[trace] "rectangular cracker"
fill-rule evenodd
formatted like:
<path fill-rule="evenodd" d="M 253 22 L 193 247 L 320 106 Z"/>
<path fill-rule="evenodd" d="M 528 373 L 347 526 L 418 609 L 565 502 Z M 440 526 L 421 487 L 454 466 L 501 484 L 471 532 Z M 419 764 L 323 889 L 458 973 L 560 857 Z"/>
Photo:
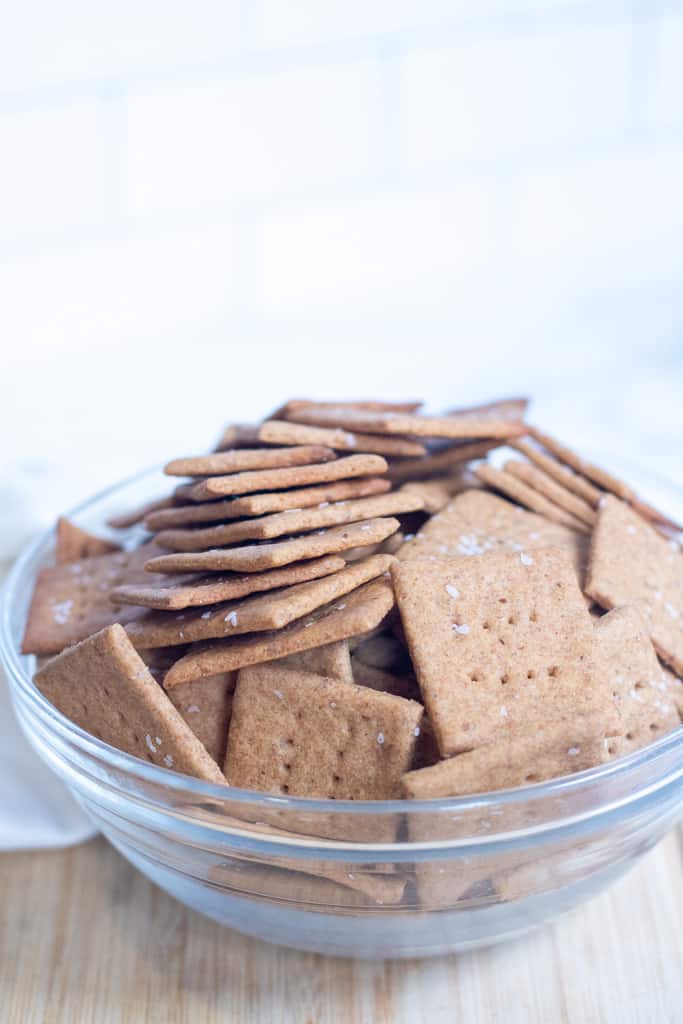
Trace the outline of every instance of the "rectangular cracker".
<path fill-rule="evenodd" d="M 623 605 L 635 605 L 643 617 L 650 637 L 660 656 L 679 673 L 683 673 L 683 556 L 676 542 L 666 540 L 630 506 L 612 495 L 605 495 L 598 512 L 597 522 L 593 532 L 585 591 L 602 607 L 610 609 Z"/>
<path fill-rule="evenodd" d="M 385 458 L 377 455 L 355 455 L 320 464 L 267 470 L 246 471 L 223 476 L 209 477 L 187 488 L 183 487 L 181 494 L 195 501 L 202 501 L 225 495 L 242 495 L 252 492 L 276 490 L 366 476 L 371 476 L 384 473 L 388 468 Z"/>
<path fill-rule="evenodd" d="M 565 525 L 582 532 L 587 532 L 589 528 L 586 524 L 514 476 L 487 463 L 482 463 L 474 469 L 475 475 L 487 485 L 529 509 L 545 517 L 551 521 Z"/>
<path fill-rule="evenodd" d="M 55 707 L 77 725 L 104 742 L 143 760 L 215 783 L 225 783 L 224 775 L 155 681 L 120 626 L 113 624 L 52 659 L 34 678 L 36 686 Z"/>
<path fill-rule="evenodd" d="M 323 676 L 349 683 L 354 683 L 354 679 L 348 642 L 343 640 L 322 646 L 302 651 L 288 655 L 270 664 Z"/>
<path fill-rule="evenodd" d="M 376 412 L 330 404 L 300 408 L 286 418 L 303 423 L 321 426 L 338 427 L 372 433 L 395 435 L 413 435 L 418 437 L 463 439 L 470 438 L 504 438 L 518 436 L 525 431 L 520 421 L 491 417 L 478 411 L 472 413 L 468 411 L 446 416 L 422 416 L 409 413 L 389 412 Z"/>
<path fill-rule="evenodd" d="M 398 607 L 418 680 L 442 756 L 449 756 L 494 742 L 503 742 L 511 730 L 526 729 L 530 732 L 552 721 L 571 721 L 578 715 L 616 715 L 609 695 L 594 685 L 593 626 L 567 553 L 555 547 L 520 553 L 493 552 L 476 559 L 417 560 L 393 563 L 392 572 Z"/>
<path fill-rule="evenodd" d="M 135 583 L 150 579 L 144 568 L 151 555 L 158 553 L 159 549 L 151 543 L 133 551 L 116 552 L 42 570 L 37 577 L 24 634 L 22 649 L 24 654 L 54 654 L 115 622 L 127 623 L 145 613 L 137 608 L 115 609 L 109 599 L 110 589 L 125 582 Z"/>
<path fill-rule="evenodd" d="M 515 459 L 506 461 L 504 465 L 504 471 L 511 474 L 541 494 L 554 504 L 562 508 L 576 518 L 584 522 L 591 527 L 595 524 L 596 513 L 594 508 L 577 495 L 568 490 L 539 468 L 528 462 Z"/>
<path fill-rule="evenodd" d="M 392 799 L 400 794 L 400 779 L 411 764 L 423 708 L 420 704 L 340 681 L 274 666 L 262 665 L 239 672 L 224 768 L 229 783 L 242 788 L 302 797 L 359 800 Z"/>
<path fill-rule="evenodd" d="M 164 472 L 169 476 L 207 476 L 231 474 L 246 471 L 298 466 L 322 463 L 333 460 L 337 457 L 331 448 L 320 445 L 301 445 L 296 447 L 236 449 L 192 457 L 174 459 L 165 465 Z"/>
<path fill-rule="evenodd" d="M 608 753 L 612 756 L 621 756 L 647 744 L 680 726 L 680 717 L 670 692 L 669 681 L 663 673 L 640 612 L 634 606 L 623 606 L 610 612 L 595 622 L 595 632 L 601 664 L 599 682 L 608 688 L 617 707 L 619 718 L 618 732 L 608 740 Z"/>
<path fill-rule="evenodd" d="M 409 481 L 402 485 L 401 491 L 421 498 L 423 502 L 423 510 L 431 515 L 441 511 L 455 495 L 469 489 L 467 484 L 460 475 L 449 477 L 437 477 L 427 480 Z"/>
<path fill-rule="evenodd" d="M 387 494 L 331 504 L 323 503 L 324 507 L 288 511 L 271 515 L 199 529 L 178 529 L 164 530 L 157 534 L 156 542 L 162 547 L 176 551 L 203 551 L 253 540 L 267 540 L 344 524 L 388 516 L 392 516 L 420 510 L 424 503 L 420 496 L 408 493 L 393 492 Z"/>
<path fill-rule="evenodd" d="M 464 472 L 466 462 L 484 457 L 493 449 L 499 447 L 501 441 L 489 440 L 455 444 L 428 454 L 420 458 L 392 461 L 389 466 L 388 475 L 393 484 L 399 484 L 405 481 L 428 479 L 456 472 Z"/>
<path fill-rule="evenodd" d="M 151 500 L 129 511 L 110 517 L 107 521 L 107 525 L 119 529 L 125 529 L 136 525 L 144 520 L 146 516 L 158 510 L 170 508 L 177 504 L 173 494 L 165 497 Z"/>
<path fill-rule="evenodd" d="M 374 412 L 390 412 L 413 413 L 420 409 L 423 405 L 422 401 L 395 402 L 376 400 L 341 400 L 327 401 L 304 399 L 291 399 L 274 411 L 267 419 L 272 420 L 290 420 L 299 409 L 331 405 Z"/>
<path fill-rule="evenodd" d="M 343 600 L 344 608 L 340 608 L 338 603 L 327 606 L 279 631 L 249 637 L 207 642 L 192 649 L 170 668 L 164 679 L 164 686 L 169 689 L 183 682 L 282 658 L 288 655 L 349 638 L 372 629 L 382 621 L 394 603 L 393 591 L 389 581 L 383 578 L 366 584 L 350 594 Z"/>
<path fill-rule="evenodd" d="M 582 476 L 560 462 L 555 458 L 543 451 L 527 438 L 511 439 L 508 445 L 523 454 L 531 462 L 566 489 L 574 493 L 585 500 L 591 507 L 596 508 L 603 492 Z"/>
<path fill-rule="evenodd" d="M 406 542 L 397 555 L 398 559 L 407 561 L 414 558 L 473 557 L 499 548 L 512 551 L 532 551 L 539 547 L 555 546 L 567 550 L 572 557 L 579 582 L 583 581 L 588 556 L 589 540 L 587 536 L 512 504 L 508 501 L 487 491 L 471 490 L 453 499 L 445 509 L 431 518 L 413 539 Z"/>
<path fill-rule="evenodd" d="M 237 679 L 237 673 L 224 673 L 215 676 L 181 685 L 170 691 L 168 695 L 171 702 L 186 723 L 217 765 L 222 766 L 224 762 L 232 707 L 233 694 Z"/>
<path fill-rule="evenodd" d="M 467 415 L 481 419 L 508 420 L 514 422 L 523 422 L 530 400 L 526 397 L 513 397 L 515 398 L 502 399 L 473 406 L 455 408 L 447 410 L 447 415 Z"/>
<path fill-rule="evenodd" d="M 65 517 L 58 517 L 56 528 L 55 561 L 58 566 L 86 558 L 107 554 L 121 550 L 120 545 L 94 535 L 77 526 Z"/>
<path fill-rule="evenodd" d="M 180 611 L 189 607 L 202 607 L 236 599 L 258 592 L 265 592 L 282 587 L 315 579 L 343 569 L 346 563 L 342 557 L 330 555 L 259 573 L 206 576 L 169 576 L 161 578 L 162 582 L 158 585 L 126 584 L 114 588 L 108 597 L 115 604 L 132 604 L 160 610 Z"/>
<path fill-rule="evenodd" d="M 223 603 L 203 611 L 196 609 L 175 613 L 152 611 L 126 626 L 127 634 L 136 648 L 166 647 L 248 633 L 279 629 L 346 594 L 388 570 L 393 560 L 390 556 L 379 555 L 346 567 L 338 572 L 310 582 L 298 584 L 233 602 Z"/>
<path fill-rule="evenodd" d="M 514 788 L 582 771 L 607 761 L 605 733 L 599 721 L 579 717 L 562 723 L 541 723 L 532 731 L 522 729 L 515 735 L 441 761 L 434 765 L 406 773 L 402 781 L 402 791 L 405 798 L 423 800 L 438 799 Z"/>
<path fill-rule="evenodd" d="M 334 527 L 319 532 L 278 541 L 191 553 L 180 553 L 168 554 L 153 558 L 146 565 L 147 571 L 160 573 L 230 571 L 249 573 L 261 571 L 328 554 L 342 552 L 365 543 L 379 543 L 398 529 L 399 523 L 397 519 L 389 517 Z"/>
<path fill-rule="evenodd" d="M 281 420 L 270 420 L 263 423 L 258 429 L 259 442 L 271 444 L 309 444 L 324 445 L 332 449 L 346 451 L 354 451 L 394 456 L 417 456 L 426 454 L 427 450 L 423 444 L 414 440 L 351 432 L 342 429 L 318 427 Z"/>

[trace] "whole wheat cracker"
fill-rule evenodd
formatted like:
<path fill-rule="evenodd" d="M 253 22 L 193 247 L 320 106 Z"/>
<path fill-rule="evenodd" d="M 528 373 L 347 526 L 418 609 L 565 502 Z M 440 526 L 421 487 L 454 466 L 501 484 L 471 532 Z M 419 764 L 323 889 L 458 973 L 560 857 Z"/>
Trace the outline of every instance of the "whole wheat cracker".
<path fill-rule="evenodd" d="M 275 448 L 245 448 L 229 450 L 205 455 L 175 459 L 166 464 L 164 471 L 167 475 L 195 477 L 232 474 L 245 471 L 298 466 L 322 463 L 333 460 L 337 457 L 331 448 L 320 445 L 300 445 L 302 446 Z"/>
<path fill-rule="evenodd" d="M 270 420 L 262 423 L 258 430 L 259 442 L 271 444 L 320 444 L 336 450 L 364 452 L 392 456 L 417 456 L 426 454 L 427 450 L 422 443 L 410 439 L 386 437 L 386 436 L 350 432 L 342 429 L 319 427 L 295 423 L 285 420 Z"/>
<path fill-rule="evenodd" d="M 428 480 L 414 481 L 409 481 L 402 485 L 401 491 L 422 498 L 424 511 L 432 515 L 442 510 L 456 494 L 463 492 L 469 488 L 460 475 L 450 477 L 436 477 Z"/>
<path fill-rule="evenodd" d="M 513 459 L 505 462 L 504 471 L 511 474 L 541 494 L 556 505 L 564 509 L 577 519 L 584 521 L 590 528 L 594 525 L 596 518 L 595 509 L 577 495 L 568 490 L 543 471 L 529 462 Z"/>
<path fill-rule="evenodd" d="M 133 584 L 116 587 L 110 592 L 109 598 L 115 604 L 132 604 L 160 610 L 180 611 L 189 607 L 202 607 L 240 598 L 258 592 L 266 592 L 277 588 L 315 579 L 343 569 L 346 563 L 342 557 L 329 555 L 259 573 L 219 575 L 164 576 L 158 585 Z"/>
<path fill-rule="evenodd" d="M 603 492 L 584 477 L 568 467 L 564 465 L 553 456 L 542 450 L 527 437 L 510 439 L 509 446 L 526 456 L 528 460 L 555 480 L 566 489 L 574 493 L 585 500 L 591 507 L 596 508 Z"/>
<path fill-rule="evenodd" d="M 472 438 L 504 438 L 517 436 L 525 430 L 521 423 L 507 419 L 494 419 L 482 414 L 465 412 L 447 416 L 422 416 L 410 413 L 392 412 L 377 412 L 334 405 L 305 407 L 286 417 L 297 422 L 321 426 L 339 427 L 371 433 L 395 435 L 413 435 L 418 437 L 463 439 Z"/>
<path fill-rule="evenodd" d="M 619 714 L 619 730 L 609 739 L 608 750 L 610 755 L 621 756 L 649 743 L 680 725 L 680 717 L 669 690 L 669 682 L 663 673 L 640 612 L 634 606 L 623 606 L 610 612 L 594 623 L 600 658 L 600 683 L 610 689 Z"/>
<path fill-rule="evenodd" d="M 274 411 L 268 418 L 269 420 L 292 419 L 292 414 L 303 408 L 326 406 L 332 405 L 346 408 L 364 410 L 374 412 L 397 412 L 414 413 L 423 406 L 423 401 L 396 402 L 377 400 L 336 400 L 332 401 L 303 399 L 291 399 Z"/>
<path fill-rule="evenodd" d="M 482 463 L 474 469 L 476 476 L 489 486 L 529 509 L 545 517 L 551 521 L 565 525 L 582 532 L 588 532 L 588 526 L 583 522 L 548 499 L 543 495 L 514 476 L 487 463 Z"/>
<path fill-rule="evenodd" d="M 604 725 L 592 718 L 578 717 L 559 723 L 539 723 L 533 731 L 521 728 L 512 736 L 441 761 L 434 765 L 406 773 L 402 781 L 402 794 L 409 799 L 438 799 L 514 788 L 582 771 L 607 761 Z"/>
<path fill-rule="evenodd" d="M 180 553 L 168 554 L 153 558 L 145 565 L 148 571 L 161 573 L 226 571 L 247 572 L 258 572 L 327 554 L 342 552 L 363 543 L 379 543 L 398 529 L 398 520 L 388 517 L 334 527 L 314 533 L 278 541 L 191 553 Z"/>
<path fill-rule="evenodd" d="M 345 639 L 336 642 L 294 653 L 269 663 L 271 665 L 308 672 L 350 683 L 354 683 L 354 677 L 348 643 Z"/>
<path fill-rule="evenodd" d="M 382 621 L 394 603 L 393 591 L 389 581 L 383 578 L 361 586 L 343 600 L 344 608 L 340 608 L 337 602 L 318 610 L 305 620 L 298 620 L 281 630 L 253 636 L 210 642 L 196 646 L 170 668 L 164 679 L 164 686 L 169 689 L 183 682 L 282 658 L 290 654 L 315 648 L 354 636 L 372 629 Z"/>
<path fill-rule="evenodd" d="M 491 552 L 478 559 L 418 560 L 394 563 L 392 570 L 397 603 L 416 674 L 442 755 L 448 756 L 495 742 L 503 742 L 514 729 L 534 730 L 551 722 L 570 722 L 582 714 L 617 718 L 610 697 L 594 685 L 594 630 L 568 554 L 557 547 L 517 553 Z"/>
<path fill-rule="evenodd" d="M 423 710 L 421 704 L 340 681 L 272 666 L 262 665 L 240 671 L 233 704 L 233 713 L 224 768 L 229 783 L 243 788 L 305 797 L 356 800 L 384 800 L 398 796 L 401 777 L 411 763 Z"/>
<path fill-rule="evenodd" d="M 178 526 L 186 526 L 280 512 L 294 508 L 299 509 L 319 506 L 326 502 L 334 502 L 385 493 L 391 489 L 391 481 L 380 477 L 368 477 L 291 490 L 249 495 L 243 497 L 182 506 L 166 509 L 150 514 L 145 520 L 145 527 L 152 532 Z"/>
<path fill-rule="evenodd" d="M 393 516 L 422 509 L 424 502 L 420 496 L 408 493 L 394 492 L 386 494 L 336 503 L 323 503 L 324 507 L 293 510 L 266 516 L 200 529 L 186 529 L 164 530 L 157 534 L 156 541 L 161 547 L 177 551 L 202 551 L 253 540 L 266 540 L 384 516 Z"/>
<path fill-rule="evenodd" d="M 605 496 L 600 506 L 592 538 L 586 585 L 587 594 L 603 607 L 609 609 L 624 605 L 635 605 L 643 617 L 650 637 L 660 656 L 679 673 L 683 673 L 683 556 L 677 544 L 664 538 L 629 505 L 610 494 Z"/>
<path fill-rule="evenodd" d="M 446 508 L 432 517 L 412 540 L 407 541 L 397 554 L 398 559 L 407 561 L 414 558 L 473 557 L 499 548 L 512 551 L 531 551 L 539 547 L 554 546 L 566 549 L 572 557 L 579 582 L 583 581 L 588 554 L 589 538 L 585 535 L 512 504 L 508 500 L 483 490 L 471 490 L 455 497 Z"/>
<path fill-rule="evenodd" d="M 116 515 L 111 517 L 107 520 L 107 525 L 119 529 L 125 529 L 136 525 L 144 520 L 146 516 L 158 510 L 170 508 L 178 503 L 172 494 L 165 497 L 151 500 L 131 510 Z"/>
<path fill-rule="evenodd" d="M 132 551 L 115 552 L 41 570 L 36 581 L 23 638 L 22 651 L 26 654 L 54 654 L 115 622 L 127 623 L 145 613 L 139 608 L 115 609 L 108 598 L 111 588 L 127 581 L 138 582 L 150 578 L 143 567 L 150 557 L 160 550 L 151 544 Z"/>
<path fill-rule="evenodd" d="M 378 455 L 352 455 L 329 462 L 312 465 L 264 470 L 247 471 L 223 476 L 209 477 L 188 487 L 184 486 L 177 492 L 195 501 L 201 501 L 225 495 L 243 495 L 251 492 L 277 490 L 311 484 L 328 482 L 385 473 L 388 467 L 385 459 Z"/>
<path fill-rule="evenodd" d="M 105 742 L 141 759 L 212 782 L 225 783 L 223 774 L 155 681 L 119 625 L 111 625 L 52 659 L 34 678 L 35 685 L 55 707 L 79 726 Z"/>
<path fill-rule="evenodd" d="M 389 464 L 388 477 L 395 485 L 406 481 L 423 480 L 465 472 L 467 463 L 472 460 L 482 458 L 501 444 L 500 440 L 485 440 L 453 444 L 429 453 L 421 458 L 393 460 Z"/>
<path fill-rule="evenodd" d="M 79 527 L 65 517 L 58 517 L 56 529 L 55 562 L 59 565 L 77 561 L 87 557 L 94 557 L 122 550 L 120 545 L 90 533 Z"/>
<path fill-rule="evenodd" d="M 126 626 L 127 633 L 136 648 L 165 647 L 248 633 L 279 629 L 346 594 L 388 570 L 393 560 L 390 556 L 378 555 L 316 580 L 286 587 L 233 602 L 223 603 L 203 611 L 197 609 L 173 614 L 163 611 L 153 611 Z"/>
<path fill-rule="evenodd" d="M 224 673 L 215 676 L 181 685 L 168 692 L 169 698 L 178 712 L 218 766 L 222 766 L 224 761 L 231 715 L 233 694 L 238 673 Z"/>
<path fill-rule="evenodd" d="M 447 415 L 468 415 L 472 417 L 487 419 L 506 420 L 517 422 L 523 422 L 530 400 L 526 397 L 514 397 L 507 399 L 503 399 L 472 406 L 454 408 L 447 410 Z"/>

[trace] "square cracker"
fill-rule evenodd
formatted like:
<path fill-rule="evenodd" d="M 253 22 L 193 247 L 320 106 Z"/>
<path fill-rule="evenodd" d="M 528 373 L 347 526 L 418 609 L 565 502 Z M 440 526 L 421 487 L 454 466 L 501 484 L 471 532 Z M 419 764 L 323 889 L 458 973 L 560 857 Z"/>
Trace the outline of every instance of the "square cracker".
<path fill-rule="evenodd" d="M 529 509 L 545 517 L 552 522 L 556 522 L 583 532 L 588 532 L 589 528 L 586 524 L 526 483 L 510 473 L 499 469 L 487 463 L 482 463 L 474 469 L 475 475 L 487 485 Z"/>
<path fill-rule="evenodd" d="M 319 578 L 344 568 L 345 560 L 337 555 L 329 555 L 259 573 L 206 576 L 166 576 L 159 585 L 125 584 L 114 588 L 109 595 L 114 604 L 132 604 L 160 610 L 182 610 L 189 607 L 202 607 L 240 598 L 256 592 L 264 592 L 281 587 Z"/>
<path fill-rule="evenodd" d="M 164 679 L 164 686 L 169 689 L 183 682 L 282 658 L 290 654 L 315 648 L 354 636 L 371 630 L 381 622 L 393 606 L 394 600 L 391 584 L 387 579 L 382 578 L 368 583 L 349 594 L 342 602 L 325 606 L 303 620 L 298 620 L 281 630 L 252 636 L 207 642 L 192 649 L 170 668 Z"/>
<path fill-rule="evenodd" d="M 225 783 L 224 777 L 216 764 L 173 706 L 129 641 L 122 627 L 113 624 L 52 659 L 34 678 L 36 686 L 55 707 L 77 725 L 103 741 L 143 760 L 212 782 Z"/>
<path fill-rule="evenodd" d="M 517 459 L 505 461 L 504 471 L 511 474 L 581 521 L 592 527 L 596 519 L 595 509 L 583 499 L 559 483 L 545 472 L 531 463 Z"/>
<path fill-rule="evenodd" d="M 286 417 L 294 421 L 314 425 L 335 427 L 372 433 L 395 435 L 413 435 L 421 437 L 464 439 L 469 438 L 504 438 L 517 436 L 524 432 L 524 426 L 518 421 L 490 415 L 478 409 L 445 416 L 422 416 L 410 413 L 392 412 L 377 412 L 331 404 L 301 408 Z"/>
<path fill-rule="evenodd" d="M 152 532 L 163 529 L 180 526 L 187 526 L 249 517 L 295 509 L 317 507 L 326 502 L 334 502 L 384 493 L 392 488 L 389 480 L 379 477 L 369 477 L 269 493 L 248 495 L 238 498 L 185 505 L 153 512 L 145 520 L 145 527 Z"/>
<path fill-rule="evenodd" d="M 38 574 L 23 638 L 22 651 L 26 654 L 54 654 L 115 622 L 124 623 L 132 621 L 145 612 L 137 608 L 115 609 L 109 599 L 110 588 L 126 583 L 148 582 L 150 578 L 144 567 L 149 558 L 160 550 L 151 543 L 132 551 L 117 552 L 44 569 Z"/>
<path fill-rule="evenodd" d="M 156 542 L 162 547 L 177 551 L 202 551 L 254 540 L 266 540 L 379 517 L 403 514 L 421 510 L 424 504 L 422 496 L 401 492 L 392 493 L 336 503 L 323 503 L 323 507 L 294 510 L 201 529 L 178 529 L 164 530 L 157 534 Z"/>
<path fill-rule="evenodd" d="M 388 476 L 395 485 L 407 481 L 413 481 L 427 479 L 444 475 L 463 474 L 469 461 L 485 457 L 494 448 L 499 447 L 501 441 L 491 440 L 453 444 L 432 452 L 420 458 L 392 460 L 389 466 Z"/>
<path fill-rule="evenodd" d="M 261 442 L 271 444 L 314 444 L 323 445 L 336 450 L 355 451 L 394 456 L 417 456 L 425 454 L 427 450 L 423 444 L 414 440 L 376 435 L 350 432 L 343 429 L 319 427 L 282 420 L 270 420 L 262 423 L 258 430 L 258 437 Z"/>
<path fill-rule="evenodd" d="M 260 491 L 279 490 L 311 484 L 324 483 L 357 477 L 370 476 L 385 473 L 388 467 L 386 461 L 381 455 L 353 455 L 320 464 L 239 472 L 224 476 L 208 477 L 186 488 L 183 484 L 182 494 L 195 501 L 203 501 L 227 495 L 241 495 Z"/>
<path fill-rule="evenodd" d="M 426 560 L 395 563 L 392 568 L 397 602 L 416 673 L 442 756 L 448 756 L 502 740 L 516 729 L 534 730 L 551 722 L 571 721 L 578 715 L 616 715 L 610 696 L 594 684 L 593 626 L 567 553 L 558 548 L 547 548 L 528 553 L 492 553 L 477 559 Z"/>
<path fill-rule="evenodd" d="M 355 800 L 385 800 L 399 796 L 401 778 L 411 763 L 423 710 L 421 704 L 340 681 L 275 666 L 262 665 L 240 671 L 235 696 L 224 771 L 230 784 L 248 789 L 295 796 Z"/>
<path fill-rule="evenodd" d="M 271 448 L 236 449 L 192 457 L 174 459 L 165 465 L 164 471 L 167 475 L 188 477 L 222 475 L 248 471 L 316 464 L 333 460 L 337 457 L 330 448 L 320 445 L 298 445 L 293 447 Z"/>
<path fill-rule="evenodd" d="M 351 683 L 355 682 L 348 642 L 343 640 L 322 646 L 294 653 L 270 663 L 285 668 L 303 671 Z"/>
<path fill-rule="evenodd" d="M 94 557 L 122 550 L 120 546 L 105 539 L 89 533 L 64 517 L 57 519 L 56 534 L 55 561 L 58 566 L 90 557 Z"/>
<path fill-rule="evenodd" d="M 471 490 L 457 496 L 439 513 L 435 515 L 426 523 L 415 537 L 403 546 L 397 556 L 402 562 L 416 558 L 471 557 L 498 549 L 521 552 L 549 546 L 560 547 L 567 550 L 572 558 L 578 578 L 582 582 L 588 555 L 589 540 L 585 535 L 519 507 L 502 498 L 483 490 Z"/>
<path fill-rule="evenodd" d="M 619 713 L 619 725 L 617 733 L 609 739 L 608 750 L 610 755 L 621 756 L 649 743 L 680 725 L 680 717 L 673 699 L 673 687 L 663 672 L 640 612 L 634 606 L 623 606 L 612 611 L 595 622 L 595 630 L 600 658 L 600 680 L 611 692 Z"/>
<path fill-rule="evenodd" d="M 168 693 L 169 698 L 178 712 L 218 766 L 222 766 L 224 761 L 232 706 L 233 695 L 238 673 L 220 673 L 215 676 L 181 685 Z"/>
<path fill-rule="evenodd" d="M 545 452 L 528 438 L 516 438 L 509 441 L 509 446 L 526 456 L 528 460 L 566 489 L 584 499 L 591 507 L 596 508 L 603 492 L 578 473 L 564 465 L 553 456 Z"/>
<path fill-rule="evenodd" d="M 152 648 L 179 645 L 234 635 L 280 629 L 291 622 L 344 595 L 388 570 L 393 560 L 391 556 L 378 555 L 344 568 L 338 572 L 316 580 L 285 587 L 279 590 L 246 598 L 240 601 L 223 603 L 203 611 L 196 609 L 175 614 L 162 611 L 149 612 L 126 627 L 128 636 L 136 648 Z"/>
<path fill-rule="evenodd" d="M 334 527 L 316 532 L 278 541 L 191 553 L 180 553 L 168 554 L 153 558 L 145 565 L 148 571 L 161 573 L 229 571 L 244 572 L 260 572 L 303 560 L 345 551 L 361 545 L 379 543 L 395 532 L 400 525 L 397 519 L 389 517 Z"/>
<path fill-rule="evenodd" d="M 582 771 L 603 763 L 608 759 L 605 732 L 599 720 L 579 717 L 561 723 L 537 724 L 533 731 L 522 728 L 504 741 L 492 743 L 441 761 L 434 765 L 407 773 L 402 780 L 403 795 L 410 799 L 437 799 L 514 788 Z"/>
<path fill-rule="evenodd" d="M 666 540 L 632 508 L 612 495 L 605 495 L 600 507 L 592 539 L 586 586 L 587 594 L 604 608 L 611 609 L 621 605 L 635 605 L 643 617 L 650 637 L 661 657 L 679 673 L 683 673 L 683 556 L 676 542 Z"/>

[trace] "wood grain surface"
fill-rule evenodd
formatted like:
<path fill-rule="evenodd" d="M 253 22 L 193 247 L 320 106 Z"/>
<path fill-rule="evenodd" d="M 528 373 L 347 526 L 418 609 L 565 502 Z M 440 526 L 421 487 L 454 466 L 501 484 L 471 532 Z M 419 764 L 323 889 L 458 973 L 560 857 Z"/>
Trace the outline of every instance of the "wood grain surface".
<path fill-rule="evenodd" d="M 267 945 L 222 928 L 177 903 L 142 877 L 101 838 L 67 851 L 0 855 L 0 1019 L 3 1024 L 211 1024 L 222 1022 L 258 1024 L 439 1024 L 443 1022 L 526 1024 L 594 1024 L 658 1024 L 683 1021 L 683 831 L 679 827 L 612 889 L 557 921 L 513 943 L 484 950 L 420 961 L 368 962 L 326 958 Z"/>

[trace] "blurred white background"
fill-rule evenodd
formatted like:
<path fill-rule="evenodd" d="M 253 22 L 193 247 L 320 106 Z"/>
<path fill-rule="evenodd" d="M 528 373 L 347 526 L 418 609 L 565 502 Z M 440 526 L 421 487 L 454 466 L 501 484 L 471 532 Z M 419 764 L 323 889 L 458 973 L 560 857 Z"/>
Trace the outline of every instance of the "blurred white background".
<path fill-rule="evenodd" d="M 683 0 L 365 0 L 221 0 L 126 0 L 98 5 L 81 0 L 23 0 L 0 11 L 0 344 L 2 351 L 0 490 L 3 524 L 0 554 L 6 557 L 37 527 L 106 482 L 169 455 L 206 447 L 226 419 L 259 416 L 289 394 L 426 397 L 434 407 L 520 391 L 536 395 L 534 418 L 580 444 L 625 453 L 683 479 Z"/>

